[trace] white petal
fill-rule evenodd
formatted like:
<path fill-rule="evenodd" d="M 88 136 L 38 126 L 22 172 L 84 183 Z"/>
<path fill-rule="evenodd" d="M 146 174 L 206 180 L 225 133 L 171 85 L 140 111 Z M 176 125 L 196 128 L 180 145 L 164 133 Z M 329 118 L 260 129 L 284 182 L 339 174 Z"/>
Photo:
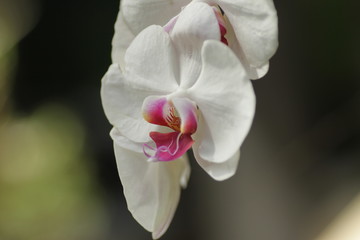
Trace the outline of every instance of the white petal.
<path fill-rule="evenodd" d="M 149 138 L 148 134 L 154 127 L 143 119 L 141 108 L 145 98 L 150 95 L 165 95 L 173 91 L 178 87 L 177 82 L 174 77 L 172 61 L 174 57 L 174 51 L 168 34 L 159 26 L 151 26 L 139 34 L 132 43 L 125 54 L 126 68 L 123 75 L 118 64 L 111 65 L 108 71 L 103 78 L 101 93 L 102 101 L 105 113 L 111 124 L 117 127 L 122 134 L 134 141 L 141 142 L 146 142 Z"/>
<path fill-rule="evenodd" d="M 143 153 L 135 152 L 122 147 L 122 140 L 119 138 L 114 144 L 115 153 L 119 175 L 123 186 L 125 196 L 129 210 L 137 221 L 147 230 L 153 233 L 153 238 L 156 239 L 162 236 L 167 229 L 172 219 L 179 201 L 180 193 L 180 180 L 186 167 L 187 162 L 182 159 L 164 163 L 160 162 L 155 163 L 149 162 Z M 125 147 L 130 144 L 124 137 Z M 137 148 L 135 145 L 131 148 Z"/>
<path fill-rule="evenodd" d="M 220 40 L 220 29 L 213 8 L 207 4 L 199 2 L 191 3 L 183 9 L 173 29 L 170 34 L 179 57 L 181 87 L 186 88 L 192 86 L 198 77 L 201 70 L 201 48 L 204 41 L 209 39 Z"/>
<path fill-rule="evenodd" d="M 230 49 L 225 45 L 216 41 L 210 40 L 206 41 L 202 49 L 202 58 L 203 64 L 201 73 L 198 80 L 188 92 L 193 100 L 197 103 L 200 111 L 198 130 L 194 135 L 194 139 L 197 144 L 198 148 L 194 148 L 194 152 L 198 151 L 199 156 L 206 161 L 219 163 L 226 161 L 231 158 L 240 147 L 251 126 L 255 110 L 255 97 L 251 82 L 248 77 L 245 70 L 240 63 L 238 59 Z"/>
<path fill-rule="evenodd" d="M 269 67 L 269 63 L 267 61 L 263 66 L 257 67 L 253 67 L 255 66 L 251 65 L 241 47 L 233 29 L 227 17 L 225 15 L 225 19 L 227 27 L 227 32 L 226 37 L 228 41 L 229 46 L 234 52 L 238 57 L 240 61 L 243 65 L 247 72 L 249 76 L 249 78 L 254 80 L 263 77 L 267 72 Z"/>
<path fill-rule="evenodd" d="M 163 0 L 122 0 L 120 4 L 120 8 L 115 25 L 115 31 L 112 43 L 112 59 L 113 63 L 119 63 L 122 69 L 124 69 L 124 57 L 126 50 L 135 36 L 148 26 L 155 24 L 163 25 L 172 17 L 179 13 L 182 6 L 185 6 L 191 0 L 177 0 L 173 1 Z"/>
<path fill-rule="evenodd" d="M 154 127 L 143 119 L 141 112 L 141 108 L 144 98 L 148 96 L 147 91 L 139 91 L 131 87 L 128 82 L 124 77 L 118 65 L 116 64 L 112 64 L 102 80 L 101 95 L 102 102 L 105 113 L 110 123 L 114 126 L 121 130 L 122 134 L 134 141 L 141 142 L 145 142 L 149 140 L 148 134 Z"/>
<path fill-rule="evenodd" d="M 269 62 L 266 62 L 264 65 L 256 68 L 253 68 L 255 72 L 252 76 L 251 79 L 254 80 L 261 78 L 268 72 L 269 68 Z"/>
<path fill-rule="evenodd" d="M 197 152 L 193 152 L 196 154 L 195 157 L 199 165 L 214 179 L 218 181 L 222 181 L 227 179 L 233 176 L 237 170 L 238 162 L 240 158 L 240 151 L 236 151 L 236 152 L 231 158 L 224 162 L 220 163 L 216 163 L 207 161 L 203 159 L 199 156 Z"/>
<path fill-rule="evenodd" d="M 180 158 L 185 162 L 185 166 L 180 179 L 180 184 L 183 189 L 185 189 L 187 187 L 190 176 L 191 171 L 191 167 L 189 161 L 188 155 L 186 154 L 185 154 Z"/>
<path fill-rule="evenodd" d="M 110 132 L 110 135 L 114 142 L 114 143 L 123 148 L 130 150 L 134 152 L 141 153 L 143 154 L 143 150 L 142 143 L 140 143 L 132 141 L 124 136 L 116 127 L 113 127 Z"/>
<path fill-rule="evenodd" d="M 126 77 L 131 84 L 133 88 L 137 88 L 143 90 L 154 90 L 160 92 L 168 93 L 174 91 L 178 87 L 176 79 L 174 75 L 178 67 L 176 64 L 176 53 L 169 36 L 161 26 L 150 26 L 141 32 L 133 41 L 126 52 L 125 57 L 125 62 L 126 66 L 125 71 Z"/>
<path fill-rule="evenodd" d="M 131 42 L 135 37 L 135 35 L 129 28 L 129 27 L 125 21 L 122 11 L 119 11 L 115 25 L 115 30 L 114 35 L 112 41 L 112 48 L 111 55 L 113 64 L 114 63 L 119 63 L 122 69 L 124 69 L 124 59 L 125 53 Z"/>
<path fill-rule="evenodd" d="M 121 10 L 124 15 L 124 19 L 126 23 L 134 34 L 136 35 L 142 31 L 142 30 L 151 25 L 165 25 L 171 18 L 175 16 L 180 12 L 182 7 L 188 4 L 191 0 L 127 0 L 121 0 Z"/>
<path fill-rule="evenodd" d="M 255 68 L 260 68 L 267 64 L 268 60 L 273 56 L 278 46 L 278 29 L 277 14 L 272 0 L 216 0 L 216 1 L 224 11 L 230 22 L 234 30 L 243 53 L 250 64 L 250 67 Z M 237 51 L 237 55 L 242 54 Z"/>

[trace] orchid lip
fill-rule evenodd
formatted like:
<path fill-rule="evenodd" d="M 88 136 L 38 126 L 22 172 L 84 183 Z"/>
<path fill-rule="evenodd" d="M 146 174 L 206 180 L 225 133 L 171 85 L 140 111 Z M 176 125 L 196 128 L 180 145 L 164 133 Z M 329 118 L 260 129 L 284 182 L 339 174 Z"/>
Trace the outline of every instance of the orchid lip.
<path fill-rule="evenodd" d="M 149 96 L 144 100 L 143 107 L 143 115 L 145 120 L 153 124 L 168 127 L 174 131 L 169 133 L 152 132 L 148 133 L 157 146 L 153 147 L 146 143 L 143 146 L 143 151 L 149 162 L 160 161 L 169 161 L 174 160 L 182 156 L 190 148 L 194 141 L 190 136 L 197 131 L 197 107 L 195 103 L 187 98 L 170 96 Z M 182 96 L 182 91 L 177 94 Z M 148 152 L 152 150 L 152 154 Z"/>
<path fill-rule="evenodd" d="M 155 132 L 151 132 L 150 135 L 157 147 L 153 147 L 148 144 L 143 144 L 143 151 L 145 156 L 148 157 L 148 162 L 159 162 L 157 161 L 163 162 L 175 160 L 181 157 L 192 145 L 194 141 L 189 134 L 183 134 L 179 132 L 163 133 Z M 152 154 L 149 153 L 148 150 L 155 152 Z"/>
<path fill-rule="evenodd" d="M 161 158 L 159 157 L 160 153 L 169 153 L 170 156 L 175 156 L 179 150 L 179 141 L 182 134 L 180 133 L 179 133 L 175 141 L 176 147 L 174 151 L 171 151 L 171 148 L 174 143 L 174 142 L 173 138 L 167 147 L 163 145 L 157 148 L 152 147 L 148 144 L 143 144 L 143 151 L 146 157 L 147 155 L 148 159 L 148 162 L 167 161 L 169 161 Z M 145 151 L 145 148 L 155 151 L 155 155 L 151 155 Z"/>

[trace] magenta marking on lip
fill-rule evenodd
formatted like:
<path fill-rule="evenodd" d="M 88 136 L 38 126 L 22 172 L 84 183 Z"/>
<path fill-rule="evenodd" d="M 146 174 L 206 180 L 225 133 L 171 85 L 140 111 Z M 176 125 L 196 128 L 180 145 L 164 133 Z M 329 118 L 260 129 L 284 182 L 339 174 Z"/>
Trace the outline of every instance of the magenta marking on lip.
<path fill-rule="evenodd" d="M 194 141 L 189 134 L 184 134 L 177 132 L 165 133 L 151 132 L 150 135 L 156 144 L 156 148 L 152 147 L 147 144 L 143 144 L 143 150 L 144 154 L 148 157 L 148 161 L 154 162 L 159 161 L 171 161 L 176 159 L 182 156 L 192 145 Z M 147 152 L 146 149 L 149 149 L 156 152 L 152 155 Z"/>

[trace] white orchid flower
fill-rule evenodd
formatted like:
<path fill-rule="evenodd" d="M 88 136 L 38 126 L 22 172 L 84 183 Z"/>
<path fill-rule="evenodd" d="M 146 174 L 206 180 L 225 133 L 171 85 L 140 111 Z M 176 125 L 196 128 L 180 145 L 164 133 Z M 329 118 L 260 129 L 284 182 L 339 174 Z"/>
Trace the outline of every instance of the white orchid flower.
<path fill-rule="evenodd" d="M 116 63 L 112 64 L 102 80 L 101 96 L 106 116 L 114 127 L 111 133 L 114 142 L 115 152 L 120 178 L 122 182 L 129 209 L 135 218 L 144 228 L 153 233 L 153 238 L 159 238 L 166 230 L 172 218 L 177 205 L 180 193 L 180 186 L 185 186 L 190 172 L 185 153 L 192 147 L 196 160 L 203 169 L 216 180 L 225 180 L 235 173 L 239 157 L 239 149 L 251 126 L 255 109 L 255 97 L 252 86 L 246 71 L 237 57 L 221 40 L 221 26 L 213 8 L 206 3 L 195 2 L 185 7 L 178 16 L 163 27 L 151 26 L 139 33 L 128 48 L 124 57 L 124 70 Z"/>
<path fill-rule="evenodd" d="M 269 65 L 269 60 L 274 54 L 278 45 L 278 35 L 277 14 L 272 0 L 193 0 L 193 2 L 203 2 L 215 7 L 220 7 L 224 14 L 223 16 L 224 28 L 226 32 L 225 38 L 229 46 L 235 53 L 238 57 L 247 71 L 250 78 L 255 79 L 261 78 L 267 73 Z M 126 50 L 130 43 L 139 32 L 148 26 L 154 24 L 163 25 L 173 17 L 178 15 L 182 7 L 188 5 L 191 0 L 175 0 L 171 1 L 165 0 L 122 0 L 117 20 L 115 26 L 115 32 L 113 40 L 112 58 L 114 63 L 120 63 L 122 68 L 124 65 L 124 55 Z"/>

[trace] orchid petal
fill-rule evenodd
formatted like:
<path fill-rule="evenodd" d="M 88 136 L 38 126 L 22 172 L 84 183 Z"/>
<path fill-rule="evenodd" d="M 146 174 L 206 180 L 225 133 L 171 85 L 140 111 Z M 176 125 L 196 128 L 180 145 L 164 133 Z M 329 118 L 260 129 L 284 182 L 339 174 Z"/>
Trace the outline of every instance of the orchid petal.
<path fill-rule="evenodd" d="M 257 80 L 257 79 L 261 78 L 266 75 L 269 69 L 269 62 L 268 62 L 263 65 L 263 66 L 255 68 L 252 68 L 254 72 L 253 72 L 251 77 L 249 78 L 253 80 Z"/>
<path fill-rule="evenodd" d="M 194 152 L 198 151 L 199 156 L 206 161 L 220 163 L 226 161 L 232 157 L 239 148 L 247 134 L 250 128 L 253 118 L 255 110 L 255 97 L 251 82 L 248 77 L 245 70 L 240 63 L 238 59 L 230 49 L 225 45 L 217 41 L 210 40 L 205 42 L 202 51 L 202 58 L 203 64 L 201 73 L 198 80 L 193 87 L 188 90 L 192 100 L 196 102 L 200 112 L 198 129 L 194 136 L 195 142 L 198 142 L 198 148 L 194 148 Z"/>
<path fill-rule="evenodd" d="M 238 162 L 240 158 L 240 151 L 238 150 L 231 158 L 221 163 L 216 163 L 207 161 L 201 158 L 197 152 L 195 152 L 194 151 L 196 160 L 201 167 L 214 179 L 218 181 L 222 181 L 227 179 L 233 176 L 237 170 Z"/>
<path fill-rule="evenodd" d="M 154 90 L 160 92 L 172 92 L 177 89 L 178 85 L 174 73 L 177 71 L 175 63 L 176 59 L 176 54 L 172 44 L 169 34 L 165 32 L 163 28 L 159 26 L 150 26 L 144 30 L 137 36 L 129 47 L 125 55 L 126 68 L 125 69 L 128 78 L 131 83 L 133 88 L 137 88 L 143 90 Z"/>
<path fill-rule="evenodd" d="M 245 54 L 242 49 L 236 36 L 233 28 L 227 17 L 225 16 L 224 18 L 226 22 L 227 30 L 227 32 L 226 37 L 228 41 L 228 45 L 234 52 L 238 57 L 240 61 L 246 70 L 249 76 L 249 78 L 254 80 L 258 79 L 262 77 L 267 73 L 269 65 L 268 62 L 263 66 L 258 68 L 251 66 Z"/>
<path fill-rule="evenodd" d="M 116 127 L 113 127 L 110 132 L 110 135 L 115 144 L 122 147 L 123 148 L 130 150 L 137 153 L 143 153 L 143 150 L 142 145 L 143 144 L 132 141 L 124 136 Z"/>
<path fill-rule="evenodd" d="M 181 87 L 187 88 L 193 85 L 199 75 L 201 68 L 201 63 L 200 50 L 204 41 L 209 39 L 220 40 L 221 37 L 219 25 L 213 8 L 207 4 L 199 2 L 194 2 L 185 7 L 179 16 L 170 35 L 176 49 L 179 59 Z"/>
<path fill-rule="evenodd" d="M 186 158 L 181 157 L 181 158 L 174 161 L 169 162 L 165 163 L 152 163 L 155 164 L 164 165 L 166 166 L 161 166 L 158 172 L 159 176 L 158 179 L 159 191 L 158 196 L 160 209 L 156 219 L 154 231 L 152 233 L 152 239 L 158 239 L 165 233 L 169 226 L 175 213 L 179 201 L 181 187 L 180 190 L 178 186 L 183 187 L 183 183 L 182 183 L 184 176 L 189 169 L 189 164 Z M 173 183 L 164 183 L 164 181 L 173 181 Z M 175 181 L 180 182 L 180 184 L 176 184 Z M 164 202 L 164 204 L 161 203 Z"/>
<path fill-rule="evenodd" d="M 230 23 L 227 23 L 228 28 L 227 29 L 228 31 L 226 36 L 228 40 L 229 46 L 234 52 L 238 57 L 240 61 L 246 70 L 248 74 L 250 79 L 255 80 L 256 80 L 263 77 L 268 72 L 269 66 L 269 62 L 267 61 L 264 65 L 259 67 L 255 67 L 250 64 L 237 39 L 233 29 Z M 228 18 L 225 18 L 227 22 L 228 22 Z"/>
<path fill-rule="evenodd" d="M 176 0 L 172 1 L 162 0 L 122 0 L 120 4 L 120 10 L 115 25 L 115 31 L 112 43 L 112 59 L 113 63 L 119 63 L 122 69 L 124 69 L 124 55 L 131 42 L 135 37 L 138 34 L 147 27 L 154 24 L 163 25 L 172 17 L 179 13 L 181 11 L 181 7 L 184 6 L 190 2 L 190 0 Z"/>
<path fill-rule="evenodd" d="M 185 189 L 186 188 L 190 177 L 191 169 L 191 168 L 187 154 L 185 154 L 179 159 L 183 159 L 184 160 L 181 160 L 185 162 L 185 166 L 180 179 L 180 184 L 183 189 Z"/>
<path fill-rule="evenodd" d="M 165 25 L 168 20 L 175 16 L 180 12 L 182 7 L 188 4 L 190 0 L 133 0 L 121 0 L 121 11 L 123 12 L 125 20 L 131 30 L 135 35 L 141 32 L 142 30 L 151 25 Z"/>
<path fill-rule="evenodd" d="M 141 153 L 143 154 L 143 145 L 132 141 L 122 135 L 120 131 L 116 128 L 115 127 L 110 131 L 110 135 L 114 142 L 118 145 L 134 152 Z M 191 168 L 189 163 L 189 159 L 186 153 L 180 158 L 180 161 L 184 161 L 185 162 L 185 166 L 180 179 L 180 183 L 181 187 L 185 189 L 189 180 L 191 171 Z"/>
<path fill-rule="evenodd" d="M 155 130 L 153 126 L 145 121 L 141 113 L 141 109 L 144 99 L 150 95 L 162 95 L 167 94 L 175 90 L 178 86 L 173 74 L 172 68 L 168 64 L 172 61 L 174 52 L 168 35 L 160 26 L 151 26 L 139 34 L 135 39 L 127 51 L 125 57 L 127 65 L 124 74 L 120 69 L 119 64 L 112 64 L 103 78 L 102 83 L 101 96 L 105 113 L 110 122 L 120 130 L 122 134 L 134 141 L 139 142 L 145 142 L 149 140 L 148 132 Z"/>
<path fill-rule="evenodd" d="M 125 196 L 129 210 L 137 221 L 147 230 L 153 233 L 153 239 L 159 239 L 167 229 L 172 219 L 179 201 L 180 193 L 180 182 L 186 170 L 188 163 L 185 158 L 165 163 L 157 163 L 147 162 L 146 157 L 141 153 L 124 148 L 121 144 L 125 141 L 125 146 L 129 146 L 130 142 L 125 138 L 118 137 L 117 141 L 114 141 L 114 147 L 118 170 L 123 187 Z M 140 148 L 140 145 L 133 143 L 133 148 Z"/>
<path fill-rule="evenodd" d="M 115 23 L 115 30 L 114 35 L 112 41 L 112 49 L 111 54 L 112 62 L 114 63 L 118 63 L 123 70 L 125 65 L 124 60 L 125 53 L 130 44 L 133 40 L 135 38 L 135 34 L 131 31 L 129 27 L 125 21 L 122 11 L 119 11 L 116 22 Z"/>
<path fill-rule="evenodd" d="M 102 80 L 101 95 L 103 107 L 106 115 L 111 124 L 121 130 L 122 134 L 134 141 L 141 142 L 145 142 L 150 140 L 148 133 L 150 131 L 154 131 L 155 127 L 147 122 L 142 118 L 141 111 L 142 102 L 148 94 L 146 91 L 139 91 L 131 87 L 119 68 L 118 64 L 112 64 Z"/>
<path fill-rule="evenodd" d="M 241 49 L 246 59 L 249 63 L 251 68 L 256 68 L 254 69 L 262 68 L 274 54 L 278 46 L 278 29 L 277 14 L 272 0 L 213 0 L 217 2 L 223 10 L 228 18 L 232 26 Z M 242 54 L 241 52 L 235 50 L 237 55 Z M 259 76 L 262 75 L 260 71 Z"/>
<path fill-rule="evenodd" d="M 163 27 L 166 32 L 169 33 L 172 31 L 176 23 L 179 16 L 180 15 L 176 15 L 176 16 L 169 20 L 169 22 L 165 25 Z"/>

